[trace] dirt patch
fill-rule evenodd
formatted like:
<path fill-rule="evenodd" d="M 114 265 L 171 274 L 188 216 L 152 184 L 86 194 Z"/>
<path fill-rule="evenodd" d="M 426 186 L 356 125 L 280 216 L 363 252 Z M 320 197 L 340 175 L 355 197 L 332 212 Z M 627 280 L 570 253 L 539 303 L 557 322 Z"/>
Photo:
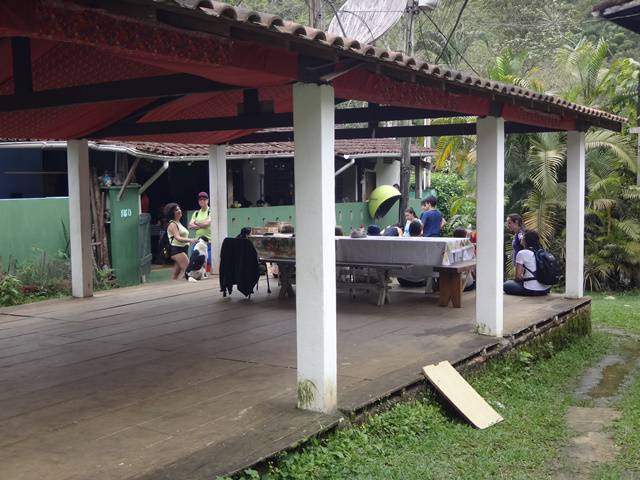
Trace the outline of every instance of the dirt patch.
<path fill-rule="evenodd" d="M 560 479 L 589 479 L 595 466 L 613 461 L 619 452 L 619 447 L 615 445 L 610 426 L 621 415 L 614 407 L 625 385 L 633 379 L 640 365 L 640 341 L 634 337 L 624 337 L 619 340 L 617 353 L 606 356 L 595 366 L 585 371 L 575 392 L 576 401 L 587 406 L 571 406 L 567 414 L 567 425 L 573 436 L 562 449 L 563 466 L 557 473 L 556 477 Z"/>

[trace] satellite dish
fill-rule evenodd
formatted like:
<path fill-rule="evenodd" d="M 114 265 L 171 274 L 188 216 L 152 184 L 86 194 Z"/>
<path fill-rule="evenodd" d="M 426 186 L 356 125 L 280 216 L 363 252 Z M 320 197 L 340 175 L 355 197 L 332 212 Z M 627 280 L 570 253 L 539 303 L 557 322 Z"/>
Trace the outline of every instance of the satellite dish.
<path fill-rule="evenodd" d="M 347 0 L 330 22 L 328 32 L 336 35 L 349 37 L 367 43 L 373 43 L 397 23 L 404 13 L 407 5 L 407 0 Z"/>

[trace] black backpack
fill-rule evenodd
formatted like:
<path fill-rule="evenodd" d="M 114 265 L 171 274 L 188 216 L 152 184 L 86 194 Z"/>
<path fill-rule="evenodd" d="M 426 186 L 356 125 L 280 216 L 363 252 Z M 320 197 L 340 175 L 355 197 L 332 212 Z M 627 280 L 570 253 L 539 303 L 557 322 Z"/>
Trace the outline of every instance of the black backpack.
<path fill-rule="evenodd" d="M 534 274 L 536 280 L 542 284 L 547 285 L 556 285 L 559 281 L 560 271 L 557 259 L 550 253 L 543 249 L 540 249 L 534 252 L 536 261 L 536 271 Z"/>
<path fill-rule="evenodd" d="M 165 230 L 160 238 L 158 245 L 158 250 L 160 258 L 166 261 L 170 259 L 171 255 L 170 250 L 171 250 L 170 237 L 168 233 L 168 224 L 167 226 L 167 230 Z"/>

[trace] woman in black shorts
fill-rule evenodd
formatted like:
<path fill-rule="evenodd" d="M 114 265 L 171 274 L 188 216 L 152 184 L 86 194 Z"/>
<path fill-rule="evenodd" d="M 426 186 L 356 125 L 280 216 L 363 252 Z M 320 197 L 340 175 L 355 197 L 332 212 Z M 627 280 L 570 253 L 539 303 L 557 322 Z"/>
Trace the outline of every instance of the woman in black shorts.
<path fill-rule="evenodd" d="M 170 255 L 172 260 L 174 260 L 174 271 L 172 277 L 175 280 L 184 277 L 184 273 L 187 267 L 189 262 L 187 253 L 189 245 L 197 242 L 197 239 L 192 239 L 188 238 L 189 231 L 180 222 L 182 215 L 182 211 L 177 203 L 168 203 L 165 208 L 165 216 L 169 222 L 167 230 L 170 243 Z"/>

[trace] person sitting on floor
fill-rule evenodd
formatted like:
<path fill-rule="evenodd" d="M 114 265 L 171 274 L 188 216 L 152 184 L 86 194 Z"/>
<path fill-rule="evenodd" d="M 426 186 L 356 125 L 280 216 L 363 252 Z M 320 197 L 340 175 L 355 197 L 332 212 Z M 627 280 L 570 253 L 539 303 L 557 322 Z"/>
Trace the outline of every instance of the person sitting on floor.
<path fill-rule="evenodd" d="M 476 286 L 475 275 L 475 268 L 471 271 L 463 273 L 464 279 L 464 292 L 468 291 L 475 290 Z M 459 227 L 454 230 L 453 235 L 454 238 L 467 238 L 469 234 L 468 230 L 461 227 Z"/>
<path fill-rule="evenodd" d="M 535 275 L 537 268 L 536 256 L 535 252 L 541 249 L 538 232 L 529 230 L 524 233 L 522 240 L 522 248 L 517 254 L 515 262 L 516 270 L 515 279 L 506 281 L 503 285 L 504 293 L 509 295 L 532 296 L 541 296 L 549 293 L 551 287 L 538 282 Z"/>

